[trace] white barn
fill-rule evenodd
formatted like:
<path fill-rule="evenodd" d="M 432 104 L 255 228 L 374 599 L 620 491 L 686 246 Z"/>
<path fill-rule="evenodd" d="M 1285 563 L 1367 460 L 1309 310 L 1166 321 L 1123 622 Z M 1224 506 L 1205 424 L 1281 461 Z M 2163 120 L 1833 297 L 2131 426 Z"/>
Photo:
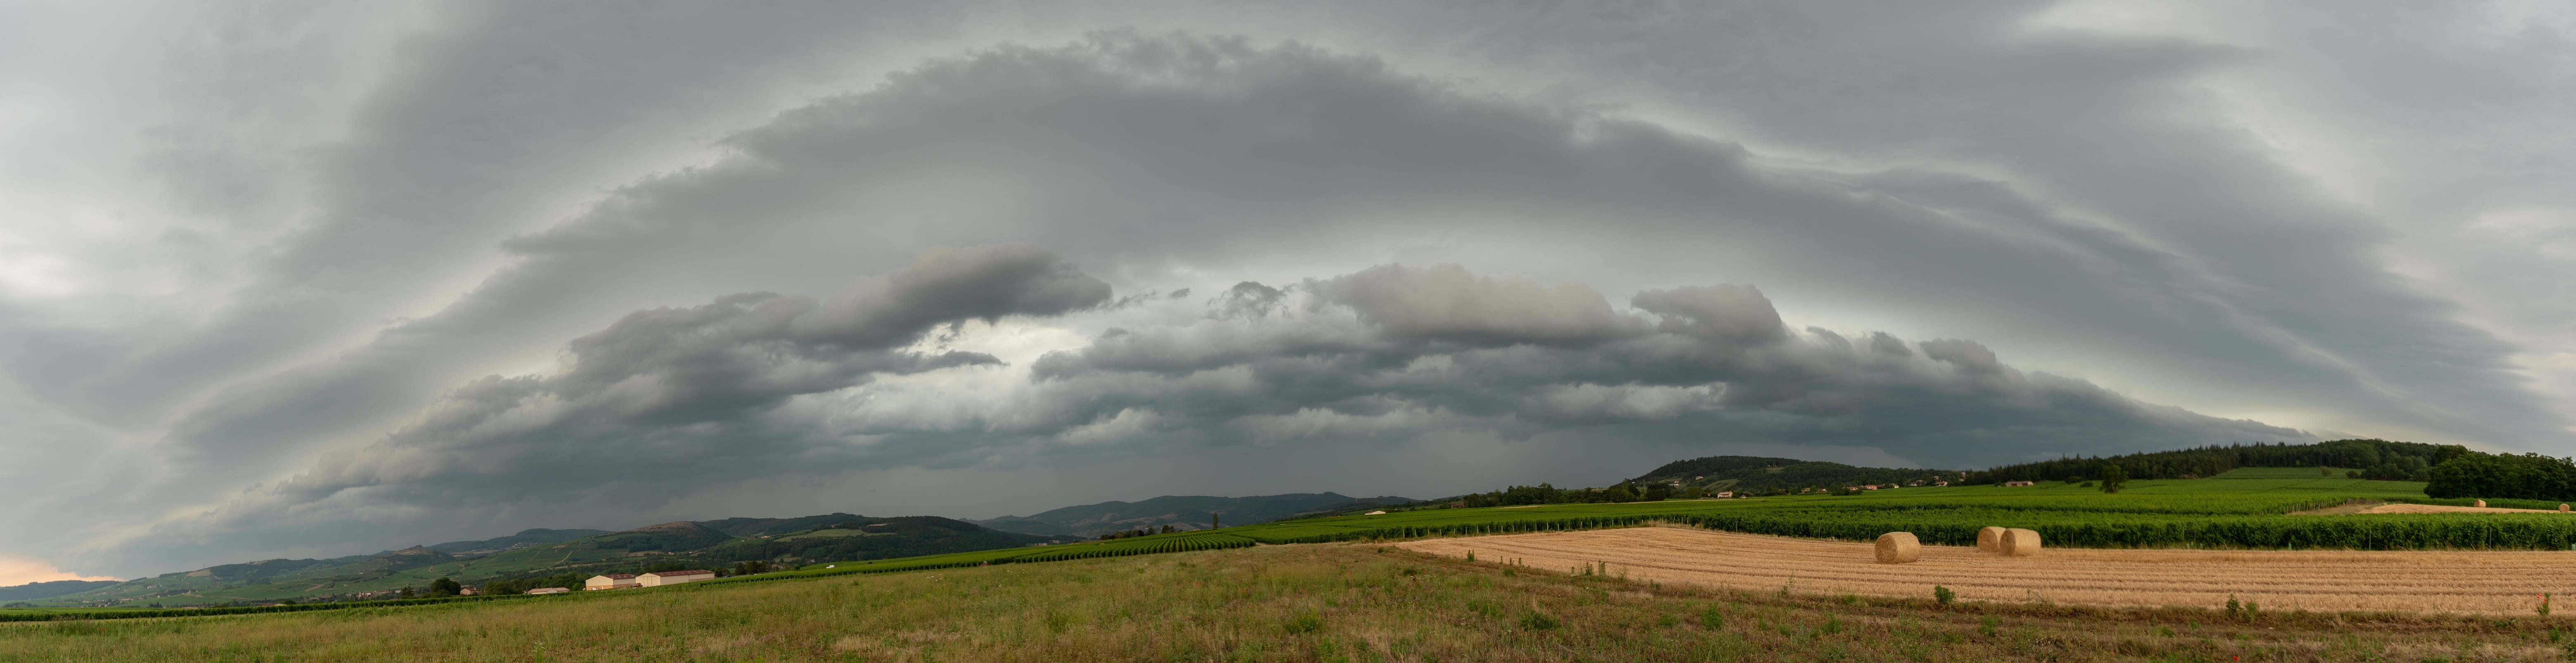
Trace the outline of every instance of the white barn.
<path fill-rule="evenodd" d="M 633 574 L 618 573 L 595 576 L 587 580 L 584 587 L 585 591 L 629 588 L 638 586 L 637 576 Z"/>
<path fill-rule="evenodd" d="M 712 579 L 716 576 L 712 571 L 695 569 L 646 573 L 637 579 L 640 586 L 651 587 Z"/>

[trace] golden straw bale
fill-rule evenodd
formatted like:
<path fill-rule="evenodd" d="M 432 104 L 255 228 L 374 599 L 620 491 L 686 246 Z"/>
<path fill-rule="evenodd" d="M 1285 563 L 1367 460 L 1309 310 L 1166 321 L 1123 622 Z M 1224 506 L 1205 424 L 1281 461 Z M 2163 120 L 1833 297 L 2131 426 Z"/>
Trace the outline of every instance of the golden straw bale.
<path fill-rule="evenodd" d="M 2487 503 L 2484 499 L 2479 499 L 2474 501 L 2474 506 L 2479 508 L 2483 508 L 2487 507 Z"/>
<path fill-rule="evenodd" d="M 1977 538 L 1977 549 L 1980 553 L 1997 554 L 2002 553 L 2001 540 L 2005 528 L 1992 526 L 1980 528 Z"/>
<path fill-rule="evenodd" d="M 1917 536 L 1909 532 L 1888 532 L 1876 538 L 1875 545 L 1876 560 L 1880 563 L 1891 564 L 1910 563 L 1920 560 L 1921 545 Z"/>
<path fill-rule="evenodd" d="M 2036 530 L 2013 528 L 2006 530 L 2000 541 L 2001 553 L 2008 556 L 2029 556 L 2037 554 L 2042 548 L 2041 539 Z"/>
<path fill-rule="evenodd" d="M 2566 503 L 2561 503 L 2558 507 L 2557 511 L 2564 512 L 2570 512 L 2570 505 Z"/>

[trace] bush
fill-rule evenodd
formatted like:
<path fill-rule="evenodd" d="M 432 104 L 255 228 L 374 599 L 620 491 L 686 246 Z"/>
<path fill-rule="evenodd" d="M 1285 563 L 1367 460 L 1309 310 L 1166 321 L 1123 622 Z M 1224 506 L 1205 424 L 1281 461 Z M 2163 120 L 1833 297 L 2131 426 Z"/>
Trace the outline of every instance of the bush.
<path fill-rule="evenodd" d="M 1951 604 L 1955 599 L 1956 595 L 1954 591 L 1944 586 L 1936 585 L 1933 589 L 1933 593 L 1937 603 L 1945 606 Z"/>
<path fill-rule="evenodd" d="M 1562 625 L 1557 619 L 1533 610 L 1524 615 L 1520 622 L 1523 629 L 1531 631 L 1543 631 L 1557 629 Z"/>
<path fill-rule="evenodd" d="M 1323 624 L 1319 614 L 1309 611 L 1299 613 L 1286 621 L 1283 626 L 1284 630 L 1291 635 L 1313 633 L 1321 630 Z"/>

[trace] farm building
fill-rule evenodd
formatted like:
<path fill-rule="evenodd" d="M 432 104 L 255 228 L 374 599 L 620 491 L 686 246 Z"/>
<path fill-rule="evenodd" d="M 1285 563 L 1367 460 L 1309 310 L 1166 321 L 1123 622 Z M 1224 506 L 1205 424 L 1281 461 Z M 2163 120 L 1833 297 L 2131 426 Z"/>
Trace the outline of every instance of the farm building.
<path fill-rule="evenodd" d="M 584 589 L 588 591 L 629 588 L 638 586 L 637 576 L 633 574 L 618 573 L 595 576 L 585 581 Z"/>
<path fill-rule="evenodd" d="M 638 584 L 645 587 L 668 585 L 703 580 L 713 579 L 715 575 L 712 571 L 692 569 L 688 570 L 654 572 L 644 574 L 638 578 Z"/>
<path fill-rule="evenodd" d="M 550 594 L 567 593 L 571 590 L 567 588 L 553 587 L 547 588 L 539 588 L 527 590 L 526 594 Z"/>
<path fill-rule="evenodd" d="M 2031 481 L 2008 481 L 2001 484 L 2006 487 L 2025 486 L 2031 486 L 2036 485 Z"/>
<path fill-rule="evenodd" d="M 1731 491 L 1723 491 L 1716 494 L 1715 497 L 1722 498 L 1730 498 L 1734 497 L 1734 493 Z"/>

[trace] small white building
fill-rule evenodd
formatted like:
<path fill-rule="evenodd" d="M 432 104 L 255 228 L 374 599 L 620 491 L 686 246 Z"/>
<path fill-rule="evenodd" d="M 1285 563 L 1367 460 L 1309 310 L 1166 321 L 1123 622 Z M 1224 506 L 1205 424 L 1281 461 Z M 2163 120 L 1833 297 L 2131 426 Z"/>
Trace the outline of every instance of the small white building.
<path fill-rule="evenodd" d="M 570 589 L 559 587 L 551 587 L 547 588 L 541 588 L 531 589 L 524 593 L 534 595 L 568 593 Z"/>
<path fill-rule="evenodd" d="M 595 576 L 585 581 L 585 591 L 631 588 L 638 586 L 637 576 L 633 574 L 618 573 Z"/>
<path fill-rule="evenodd" d="M 1715 497 L 1722 498 L 1730 498 L 1734 497 L 1734 492 L 1730 491 L 1723 491 L 1716 494 Z"/>
<path fill-rule="evenodd" d="M 644 574 L 638 578 L 639 585 L 647 587 L 669 585 L 711 579 L 715 577 L 713 571 L 695 569 L 687 570 L 656 572 Z"/>
<path fill-rule="evenodd" d="M 2036 484 L 2031 481 L 2008 481 L 2001 484 L 2006 487 L 2031 486 Z"/>

